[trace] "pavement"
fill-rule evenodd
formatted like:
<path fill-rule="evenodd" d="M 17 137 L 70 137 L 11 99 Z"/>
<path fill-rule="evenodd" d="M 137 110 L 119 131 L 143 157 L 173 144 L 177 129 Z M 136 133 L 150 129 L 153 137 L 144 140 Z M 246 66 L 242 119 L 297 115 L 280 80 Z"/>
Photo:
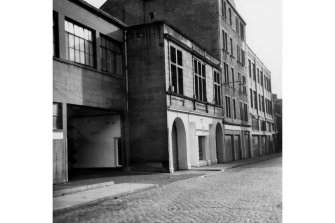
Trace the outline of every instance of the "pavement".
<path fill-rule="evenodd" d="M 93 205 L 108 199 L 117 198 L 169 184 L 177 181 L 181 181 L 196 177 L 205 177 L 212 176 L 221 172 L 238 167 L 249 165 L 267 160 L 276 158 L 281 156 L 281 154 L 271 154 L 250 159 L 235 161 L 223 164 L 216 164 L 209 166 L 205 166 L 182 171 L 177 171 L 173 174 L 167 173 L 128 173 L 116 172 L 113 176 L 84 180 L 80 180 L 65 184 L 54 185 L 54 191 L 53 208 L 54 214 L 56 214 L 78 208 L 82 206 Z"/>

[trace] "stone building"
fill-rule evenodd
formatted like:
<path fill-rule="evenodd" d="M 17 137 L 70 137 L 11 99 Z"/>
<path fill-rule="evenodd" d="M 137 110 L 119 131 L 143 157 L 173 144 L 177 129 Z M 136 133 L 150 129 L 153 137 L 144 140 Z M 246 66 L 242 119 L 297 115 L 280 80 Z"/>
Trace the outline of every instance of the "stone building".
<path fill-rule="evenodd" d="M 182 169 L 207 165 L 224 159 L 228 154 L 224 154 L 223 147 L 223 116 L 222 83 L 220 68 L 220 62 L 205 51 L 196 43 L 173 26 L 161 21 L 131 26 L 127 30 L 127 42 L 129 94 L 130 158 L 131 167 L 138 170 L 151 170 L 171 172 Z"/>
<path fill-rule="evenodd" d="M 58 0 L 53 2 L 53 44 L 54 48 L 53 55 L 53 183 L 60 183 L 69 181 L 79 172 L 89 168 L 96 168 L 117 167 L 122 165 L 124 155 L 121 147 L 125 145 L 125 130 L 124 126 L 126 110 L 126 79 L 124 65 L 124 51 L 125 47 L 124 36 L 126 25 L 116 19 L 80 0 L 75 1 L 69 0 Z"/>
<path fill-rule="evenodd" d="M 273 106 L 272 97 L 273 99 L 271 84 L 271 73 L 251 49 L 248 46 L 247 51 L 248 68 L 249 78 L 248 84 L 249 96 L 249 109 L 251 117 L 252 127 L 252 156 L 260 156 L 271 153 L 275 153 L 275 133 L 274 128 L 275 124 L 274 119 Z"/>
<path fill-rule="evenodd" d="M 223 84 L 222 93 L 224 112 L 224 146 L 227 155 L 220 162 L 224 162 L 242 159 L 250 157 L 251 131 L 251 121 L 249 115 L 247 83 L 246 54 L 246 41 L 245 22 L 238 12 L 233 1 L 215 0 L 153 0 L 149 1 L 143 0 L 109 0 L 100 8 L 103 10 L 130 25 L 134 25 L 153 22 L 159 20 L 164 20 L 198 43 L 207 52 L 220 62 L 220 66 L 219 70 L 222 75 Z"/>

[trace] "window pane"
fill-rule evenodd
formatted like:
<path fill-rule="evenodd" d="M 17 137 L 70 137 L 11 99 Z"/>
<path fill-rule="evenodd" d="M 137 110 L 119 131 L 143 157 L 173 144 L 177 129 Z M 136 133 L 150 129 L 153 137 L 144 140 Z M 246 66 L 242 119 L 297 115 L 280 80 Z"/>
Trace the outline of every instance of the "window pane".
<path fill-rule="evenodd" d="M 84 39 L 79 38 L 81 39 L 79 39 L 79 43 L 80 49 L 79 47 L 80 51 L 85 51 L 84 46 Z"/>
<path fill-rule="evenodd" d="M 70 34 L 69 35 L 69 46 L 70 48 L 74 48 L 74 36 Z"/>
<path fill-rule="evenodd" d="M 74 58 L 74 49 L 70 48 L 69 51 L 69 59 L 72 61 L 76 60 Z"/>
<path fill-rule="evenodd" d="M 171 56 L 171 62 L 176 63 L 176 49 L 175 48 L 171 46 L 170 48 L 171 50 L 170 54 Z"/>
<path fill-rule="evenodd" d="M 76 50 L 79 49 L 79 44 L 80 42 L 78 37 L 75 37 L 75 46 L 74 47 Z"/>
<path fill-rule="evenodd" d="M 182 66 L 183 65 L 182 62 L 182 52 L 178 50 L 177 49 L 177 53 L 178 65 Z"/>
<path fill-rule="evenodd" d="M 173 91 L 176 93 L 177 91 L 177 75 L 176 66 L 172 65 L 171 66 L 171 71 L 172 85 L 174 89 Z"/>
<path fill-rule="evenodd" d="M 75 50 L 75 62 L 80 62 L 80 54 L 78 50 Z"/>
<path fill-rule="evenodd" d="M 180 68 L 178 68 L 178 84 L 179 92 L 177 93 L 182 94 L 183 94 L 183 70 Z"/>
<path fill-rule="evenodd" d="M 197 63 L 195 59 L 194 61 L 194 72 L 197 73 L 198 71 Z"/>
<path fill-rule="evenodd" d="M 80 52 L 80 63 L 85 64 L 85 53 L 81 51 Z"/>
<path fill-rule="evenodd" d="M 74 25 L 72 23 L 68 22 L 68 32 L 69 32 L 73 34 L 74 32 Z"/>

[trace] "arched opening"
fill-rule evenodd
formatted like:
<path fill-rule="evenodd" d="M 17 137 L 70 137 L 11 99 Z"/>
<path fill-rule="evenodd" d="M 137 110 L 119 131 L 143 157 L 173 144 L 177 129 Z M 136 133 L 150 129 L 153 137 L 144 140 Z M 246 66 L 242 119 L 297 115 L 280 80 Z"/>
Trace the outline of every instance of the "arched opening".
<path fill-rule="evenodd" d="M 219 163 L 223 163 L 224 161 L 223 157 L 224 159 L 223 142 L 223 133 L 221 125 L 218 123 L 216 127 L 216 146 L 217 162 Z"/>
<path fill-rule="evenodd" d="M 187 157 L 186 134 L 184 125 L 181 119 L 180 118 L 176 118 L 172 126 L 172 163 L 174 171 L 182 169 L 187 169 Z"/>

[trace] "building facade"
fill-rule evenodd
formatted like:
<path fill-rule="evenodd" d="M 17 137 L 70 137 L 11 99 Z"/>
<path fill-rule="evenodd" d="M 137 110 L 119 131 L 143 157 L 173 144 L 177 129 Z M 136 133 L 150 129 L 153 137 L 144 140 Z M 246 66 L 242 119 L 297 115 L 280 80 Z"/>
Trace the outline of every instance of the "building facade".
<path fill-rule="evenodd" d="M 53 44 L 54 48 L 53 55 L 53 183 L 69 182 L 78 171 L 89 168 L 101 168 L 122 166 L 123 158 L 122 148 L 125 144 L 125 137 L 124 124 L 126 108 L 126 80 L 124 66 L 124 52 L 125 46 L 124 42 L 125 24 L 82 1 L 58 0 L 53 2 Z"/>
<path fill-rule="evenodd" d="M 129 112 L 130 138 L 130 160 L 132 168 L 139 170 L 155 170 L 168 172 L 211 164 L 224 159 L 225 155 L 223 149 L 223 115 L 222 82 L 220 67 L 220 62 L 205 51 L 174 27 L 161 21 L 132 26 L 127 29 L 127 49 L 129 69 Z"/>

